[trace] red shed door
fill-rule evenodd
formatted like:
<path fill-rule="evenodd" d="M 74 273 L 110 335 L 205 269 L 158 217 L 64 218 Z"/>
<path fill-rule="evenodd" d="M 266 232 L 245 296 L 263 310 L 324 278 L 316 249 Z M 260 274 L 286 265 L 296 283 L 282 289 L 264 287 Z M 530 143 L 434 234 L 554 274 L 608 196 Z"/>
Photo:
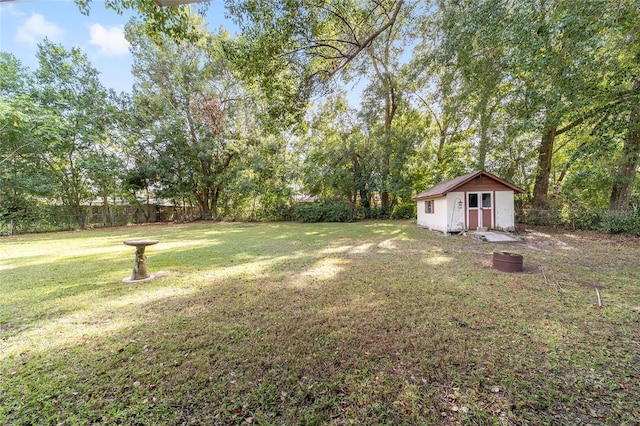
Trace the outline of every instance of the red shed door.
<path fill-rule="evenodd" d="M 468 229 L 474 230 L 479 227 L 479 210 L 478 193 L 468 193 L 467 195 Z"/>
<path fill-rule="evenodd" d="M 481 196 L 482 225 L 481 223 L 481 227 L 492 228 L 493 226 L 492 220 L 493 218 L 493 202 L 491 193 L 482 193 Z"/>
<path fill-rule="evenodd" d="M 493 220 L 493 202 L 491 193 L 467 193 L 467 200 L 468 229 L 473 230 L 484 227 L 489 228 L 493 227 L 492 218 Z"/>

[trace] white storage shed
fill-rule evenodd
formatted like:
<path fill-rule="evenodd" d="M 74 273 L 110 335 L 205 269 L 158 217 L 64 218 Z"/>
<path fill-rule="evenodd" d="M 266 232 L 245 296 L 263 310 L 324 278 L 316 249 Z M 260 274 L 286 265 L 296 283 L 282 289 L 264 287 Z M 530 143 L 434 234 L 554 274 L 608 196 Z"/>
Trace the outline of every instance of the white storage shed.
<path fill-rule="evenodd" d="M 420 226 L 446 233 L 456 233 L 468 230 L 499 229 L 511 231 L 515 229 L 515 218 L 514 195 L 525 192 L 522 189 L 484 170 L 480 170 L 466 175 L 442 182 L 414 196 L 413 200 L 417 201 L 417 222 Z"/>

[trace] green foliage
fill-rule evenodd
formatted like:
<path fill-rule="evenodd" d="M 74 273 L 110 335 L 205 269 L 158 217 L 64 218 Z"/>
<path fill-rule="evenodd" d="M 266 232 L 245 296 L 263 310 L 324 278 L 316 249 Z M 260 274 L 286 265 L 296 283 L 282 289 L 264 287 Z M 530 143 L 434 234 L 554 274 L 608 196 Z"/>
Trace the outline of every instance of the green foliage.
<path fill-rule="evenodd" d="M 577 0 L 464 2 L 443 0 L 430 5 L 393 0 L 330 2 L 228 0 L 225 6 L 241 29 L 236 39 L 224 31 L 212 35 L 190 7 L 160 8 L 148 0 L 107 0 L 104 5 L 119 12 L 129 8 L 139 11 L 144 22 L 131 21 L 126 30 L 135 56 L 136 93 L 119 98 L 106 94 L 86 56 L 77 47 L 69 50 L 45 40 L 38 49 L 39 68 L 33 74 L 10 55 L 0 52 L 0 214 L 6 217 L 31 217 L 40 204 L 63 204 L 69 216 L 82 218 L 82 205 L 97 197 L 104 201 L 106 215 L 117 198 L 140 204 L 142 198 L 160 197 L 185 205 L 198 205 L 202 217 L 255 221 L 284 219 L 297 215 L 304 222 L 414 216 L 412 203 L 401 204 L 419 190 L 482 167 L 528 190 L 526 197 L 543 198 L 547 205 L 528 213 L 527 222 L 574 228 L 635 230 L 624 218 L 602 215 L 616 192 L 625 194 L 621 209 L 638 200 L 636 128 L 640 68 L 637 1 Z M 331 89 L 332 78 L 348 82 L 355 77 L 363 81 L 362 101 L 357 111 L 346 93 Z M 289 209 L 294 194 L 339 201 L 343 207 L 322 205 Z M 75 0 L 85 14 L 92 0 Z"/>
<path fill-rule="evenodd" d="M 562 226 L 563 223 L 561 219 L 563 213 L 559 210 L 553 210 L 531 209 L 525 209 L 523 213 L 524 213 L 524 220 L 525 224 L 529 225 L 538 226 Z"/>
<path fill-rule="evenodd" d="M 637 56 L 637 2 L 625 1 L 614 7 L 606 0 L 563 1 L 554 0 L 541 3 L 492 1 L 469 3 L 442 0 L 432 11 L 432 20 L 425 19 L 420 27 L 424 43 L 419 43 L 407 73 L 413 77 L 408 87 L 413 91 L 418 106 L 432 115 L 435 124 L 431 144 L 420 148 L 431 169 L 425 179 L 438 181 L 458 172 L 455 162 L 460 162 L 463 170 L 471 167 L 499 171 L 499 175 L 526 187 L 535 181 L 533 196 L 536 200 L 547 196 L 547 185 L 551 186 L 551 193 L 557 192 L 553 180 L 559 176 L 566 177 L 594 166 L 579 166 L 584 150 L 598 150 L 605 158 L 618 150 L 607 141 L 621 138 L 632 125 L 627 118 L 632 103 L 632 83 L 640 73 Z M 583 131 L 578 138 L 575 133 L 565 139 L 560 136 L 571 129 Z M 447 156 L 446 147 L 455 147 L 451 156 Z M 541 144 L 542 136 L 549 134 L 548 143 Z M 596 135 L 601 143 L 588 143 Z M 447 170 L 447 163 L 452 160 L 454 167 Z M 456 153 L 456 142 L 462 149 Z"/>
<path fill-rule="evenodd" d="M 49 220 L 49 212 L 45 210 L 43 205 L 33 198 L 27 198 L 18 194 L 11 194 L 11 193 L 0 196 L 0 229 L 0 235 L 14 234 L 23 231 L 16 228 L 23 223 L 30 223 L 35 222 L 40 223 Z"/>
<path fill-rule="evenodd" d="M 46 153 L 47 147 L 41 146 L 42 141 L 52 141 L 57 139 L 60 121 L 58 117 L 46 110 L 41 108 L 25 95 L 19 95 L 14 97 L 0 98 L 0 207 L 0 214 L 4 214 L 8 217 L 17 218 L 22 215 L 21 211 L 34 209 L 37 202 L 37 197 L 54 198 L 56 194 L 55 178 L 49 169 L 38 161 L 38 156 Z"/>
<path fill-rule="evenodd" d="M 293 206 L 291 212 L 291 216 L 294 221 L 306 223 L 325 222 L 352 222 L 355 218 L 351 204 L 341 201 L 334 201 L 332 202 L 299 203 Z"/>
<path fill-rule="evenodd" d="M 336 201 L 328 203 L 324 207 L 323 222 L 353 222 L 353 216 L 352 207 L 349 203 L 342 201 Z"/>
<path fill-rule="evenodd" d="M 20 61 L 11 54 L 0 51 L 0 97 L 11 96 L 26 94 L 28 90 L 30 77 L 28 69 L 24 67 Z"/>
<path fill-rule="evenodd" d="M 107 123 L 107 93 L 100 84 L 97 72 L 78 48 L 66 49 L 45 39 L 38 47 L 37 57 L 40 67 L 31 75 L 17 63 L 4 55 L 0 64 L 3 83 L 0 105 L 0 161 L 4 165 L 0 174 L 0 193 L 10 194 L 14 206 L 9 205 L 8 210 L 19 210 L 18 205 L 31 202 L 37 196 L 61 202 L 69 214 L 79 216 L 81 203 L 92 198 L 89 163 L 96 165 L 102 161 L 102 156 L 92 154 L 97 146 L 104 142 Z"/>
<path fill-rule="evenodd" d="M 374 220 L 385 220 L 390 219 L 390 215 L 388 210 L 383 208 L 379 206 L 371 206 L 368 208 L 361 206 L 359 206 L 354 209 L 354 220 L 363 220 L 367 219 Z"/>
<path fill-rule="evenodd" d="M 572 209 L 566 206 L 562 209 L 550 209 L 546 210 L 526 209 L 522 219 L 527 225 L 536 226 L 547 226 L 572 230 L 594 230 L 605 232 L 611 234 L 621 234 L 635 236 L 640 236 L 640 212 L 635 208 L 625 212 L 577 208 Z"/>
<path fill-rule="evenodd" d="M 561 221 L 566 228 L 574 230 L 576 229 L 589 230 L 594 230 L 599 229 L 603 215 L 603 211 L 585 208 L 570 208 L 565 206 L 565 207 L 560 214 Z"/>
<path fill-rule="evenodd" d="M 35 73 L 36 83 L 33 96 L 39 104 L 51 111 L 58 119 L 59 124 L 56 132 L 41 141 L 45 149 L 34 153 L 36 161 L 47 169 L 55 179 L 57 195 L 70 214 L 80 217 L 82 203 L 93 198 L 88 178 L 83 169 L 83 165 L 89 162 L 95 147 L 99 146 L 106 138 L 108 111 L 108 93 L 100 83 L 97 70 L 91 65 L 87 57 L 79 48 L 75 47 L 68 51 L 61 45 L 54 44 L 45 39 L 39 46 L 38 55 L 39 66 Z"/>
<path fill-rule="evenodd" d="M 601 221 L 598 228 L 601 230 L 611 234 L 623 234 L 636 236 L 640 237 L 640 210 L 636 209 L 632 209 L 627 212 L 609 211 L 604 212 L 601 216 Z"/>
<path fill-rule="evenodd" d="M 406 202 L 395 205 L 393 208 L 390 217 L 392 219 L 415 219 L 417 216 L 417 206 L 416 202 Z"/>
<path fill-rule="evenodd" d="M 139 85 L 134 101 L 143 132 L 137 143 L 148 147 L 137 151 L 141 154 L 153 153 L 157 180 L 160 185 L 159 195 L 172 198 L 191 198 L 198 203 L 202 219 L 216 219 L 218 215 L 218 204 L 230 183 L 235 164 L 259 138 L 259 124 L 256 118 L 257 99 L 234 74 L 222 51 L 222 42 L 229 38 L 225 30 L 216 35 L 208 34 L 200 17 L 191 16 L 192 25 L 198 27 L 199 37 L 196 42 L 176 41 L 167 36 L 151 39 L 145 33 L 142 25 L 134 21 L 127 26 L 127 36 L 131 43 L 134 56 L 134 74 Z M 145 154 L 136 160 L 141 163 L 148 161 Z M 149 74 L 149 68 L 158 72 Z"/>
<path fill-rule="evenodd" d="M 226 219 L 252 221 L 277 220 L 287 220 L 289 212 L 288 206 L 292 197 L 291 182 L 295 180 L 297 171 L 292 156 L 288 155 L 286 141 L 281 135 L 270 135 L 258 139 L 250 146 L 234 165 L 229 183 L 223 199 L 224 209 L 224 215 Z"/>
<path fill-rule="evenodd" d="M 117 14 L 122 14 L 124 10 L 132 10 L 137 11 L 142 18 L 144 22 L 145 33 L 152 38 L 168 36 L 175 40 L 189 40 L 194 41 L 198 39 L 199 28 L 193 24 L 192 16 L 193 12 L 193 7 L 195 7 L 199 14 L 204 16 L 209 4 L 200 2 L 193 5 L 178 5 L 170 7 L 160 7 L 152 1 L 140 0 L 105 0 L 103 3 L 105 8 L 114 10 Z M 89 15 L 93 0 L 73 0 L 83 14 Z"/>
<path fill-rule="evenodd" d="M 306 223 L 314 223 L 323 221 L 324 211 L 324 204 L 317 202 L 312 203 L 300 203 L 293 206 L 291 215 L 293 220 L 296 221 Z"/>
<path fill-rule="evenodd" d="M 326 89 L 331 78 L 342 71 L 348 71 L 357 56 L 366 49 L 370 48 L 374 40 L 390 32 L 404 4 L 404 0 L 362 1 L 349 0 L 335 3 L 318 3 L 301 0 L 286 1 L 268 0 L 257 2 L 250 0 L 228 0 L 227 6 L 230 13 L 235 19 L 241 30 L 239 37 L 228 45 L 229 54 L 241 70 L 245 81 L 258 84 L 273 104 L 268 110 L 271 118 L 285 125 L 301 120 L 309 100 L 317 89 Z"/>

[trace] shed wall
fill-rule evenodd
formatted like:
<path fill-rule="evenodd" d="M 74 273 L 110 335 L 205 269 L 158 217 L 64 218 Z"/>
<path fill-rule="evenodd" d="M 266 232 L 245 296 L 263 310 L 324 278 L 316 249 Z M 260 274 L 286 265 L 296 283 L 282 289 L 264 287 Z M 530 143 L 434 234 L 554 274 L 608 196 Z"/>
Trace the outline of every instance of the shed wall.
<path fill-rule="evenodd" d="M 447 220 L 447 232 L 461 232 L 465 230 L 465 210 L 464 208 L 465 192 L 452 192 L 447 194 L 448 213 Z"/>
<path fill-rule="evenodd" d="M 435 207 L 434 212 L 430 214 L 425 212 L 424 200 L 417 201 L 417 221 L 418 225 L 425 227 L 429 229 L 439 231 L 444 233 L 464 231 L 465 227 L 464 204 L 464 192 L 452 192 L 443 197 L 433 199 Z"/>
<path fill-rule="evenodd" d="M 515 217 L 514 200 L 514 192 L 510 190 L 508 191 L 495 191 L 495 228 L 511 231 L 515 230 L 514 215 Z"/>
<path fill-rule="evenodd" d="M 417 201 L 417 224 L 432 230 L 437 230 L 443 232 L 447 232 L 447 198 L 444 197 L 434 198 L 434 213 L 425 213 L 425 200 L 421 200 Z"/>

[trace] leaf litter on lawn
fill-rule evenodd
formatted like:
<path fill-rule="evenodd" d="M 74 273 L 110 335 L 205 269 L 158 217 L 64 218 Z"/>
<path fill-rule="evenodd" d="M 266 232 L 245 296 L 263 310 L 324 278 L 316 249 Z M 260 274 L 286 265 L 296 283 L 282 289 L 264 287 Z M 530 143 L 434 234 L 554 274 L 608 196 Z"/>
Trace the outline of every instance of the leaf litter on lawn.
<path fill-rule="evenodd" d="M 29 287 L 30 273 L 46 273 L 47 265 L 10 269 L 12 286 L 1 285 L 3 300 L 15 303 L 3 317 L 2 328 L 22 318 L 37 330 L 57 320 L 51 346 L 44 344 L 1 359 L 0 414 L 8 423 L 235 424 L 239 423 L 272 424 L 422 424 L 635 424 L 640 410 L 638 380 L 639 305 L 637 239 L 612 238 L 597 233 L 570 233 L 537 228 L 520 243 L 494 245 L 462 237 L 444 237 L 403 221 L 365 222 L 350 224 L 236 224 L 210 223 L 151 227 L 159 239 L 172 243 L 177 252 L 159 245 L 148 253 L 150 266 L 173 273 L 135 287 L 125 287 L 113 277 L 127 273 L 129 262 L 105 264 L 96 253 L 85 259 L 94 273 L 95 289 L 82 284 L 85 270 L 75 268 L 83 254 L 69 249 L 70 268 L 65 269 L 65 255 L 57 261 L 61 276 L 45 286 Z M 524 255 L 525 274 L 506 274 L 491 268 L 492 250 L 514 251 Z M 74 233 L 74 243 L 99 245 L 96 238 L 120 239 L 118 232 L 136 235 L 136 227 L 97 233 Z M 64 319 L 92 316 L 105 330 L 86 335 L 83 323 Z M 28 335 L 19 328 L 2 345 L 25 345 Z M 37 255 L 45 254 L 54 237 L 26 236 L 32 246 L 47 237 Z M 587 282 L 601 285 L 603 306 L 598 307 Z M 46 294 L 63 285 L 68 293 L 50 300 Z M 11 238 L 0 241 L 5 251 L 19 251 Z M 99 270 L 114 265 L 123 270 L 117 274 Z M 64 246 L 66 233 L 58 237 Z"/>

